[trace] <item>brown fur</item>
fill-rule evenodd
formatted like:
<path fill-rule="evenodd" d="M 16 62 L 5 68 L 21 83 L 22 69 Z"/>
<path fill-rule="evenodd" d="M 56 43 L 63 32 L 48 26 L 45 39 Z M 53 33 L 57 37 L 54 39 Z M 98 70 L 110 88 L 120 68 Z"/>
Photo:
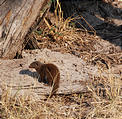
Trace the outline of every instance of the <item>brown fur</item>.
<path fill-rule="evenodd" d="M 52 95 L 57 92 L 57 91 L 59 87 L 60 78 L 60 74 L 59 70 L 56 65 L 50 63 L 46 64 L 41 63 L 38 61 L 34 61 L 36 62 L 32 62 L 29 67 L 29 68 L 33 68 L 36 69 L 37 72 L 40 76 L 39 82 L 42 82 L 47 84 L 48 85 L 53 87 L 51 94 Z"/>

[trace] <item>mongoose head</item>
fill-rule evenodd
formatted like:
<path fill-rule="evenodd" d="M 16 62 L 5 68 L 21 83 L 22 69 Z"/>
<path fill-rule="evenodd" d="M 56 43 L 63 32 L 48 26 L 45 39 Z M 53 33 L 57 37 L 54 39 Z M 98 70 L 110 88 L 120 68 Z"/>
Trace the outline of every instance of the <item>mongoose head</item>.
<path fill-rule="evenodd" d="M 43 64 L 41 62 L 37 61 L 33 62 L 29 65 L 29 68 L 35 68 L 37 70 L 41 69 L 40 68 Z"/>

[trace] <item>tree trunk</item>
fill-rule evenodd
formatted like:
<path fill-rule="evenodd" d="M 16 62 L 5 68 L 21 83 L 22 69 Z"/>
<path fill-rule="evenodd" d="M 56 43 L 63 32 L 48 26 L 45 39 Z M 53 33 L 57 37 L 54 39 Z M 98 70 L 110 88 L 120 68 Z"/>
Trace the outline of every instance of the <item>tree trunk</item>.
<path fill-rule="evenodd" d="M 41 9 L 42 11 L 43 9 L 42 14 L 43 15 L 45 10 L 45 6 L 48 5 L 48 6 L 51 4 L 51 0 L 0 0 L 0 57 L 3 58 L 7 58 L 11 59 L 15 57 L 16 53 L 22 50 L 22 45 L 24 41 L 24 37 L 25 37 L 29 29 L 32 25 L 39 14 Z M 50 4 L 48 4 L 49 2 Z"/>

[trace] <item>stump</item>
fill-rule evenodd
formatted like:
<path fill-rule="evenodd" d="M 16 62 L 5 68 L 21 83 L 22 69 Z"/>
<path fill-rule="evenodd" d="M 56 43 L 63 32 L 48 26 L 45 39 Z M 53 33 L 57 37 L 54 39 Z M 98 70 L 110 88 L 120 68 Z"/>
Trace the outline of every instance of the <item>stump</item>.
<path fill-rule="evenodd" d="M 24 38 L 28 32 L 30 27 L 34 24 L 34 22 L 39 15 L 40 15 L 40 11 L 42 11 L 42 13 L 41 15 L 45 14 L 46 9 L 51 5 L 51 0 L 1 0 L 0 3 L 0 57 L 3 58 L 7 58 L 11 59 L 15 57 L 16 55 L 16 53 L 20 52 L 22 49 L 22 45 L 24 41 Z"/>

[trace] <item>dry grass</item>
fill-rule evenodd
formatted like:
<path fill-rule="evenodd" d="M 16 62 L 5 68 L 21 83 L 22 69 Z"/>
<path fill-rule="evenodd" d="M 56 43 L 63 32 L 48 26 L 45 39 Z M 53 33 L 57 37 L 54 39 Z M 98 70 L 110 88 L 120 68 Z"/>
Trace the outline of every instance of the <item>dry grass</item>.
<path fill-rule="evenodd" d="M 44 38 L 45 40 L 45 37 L 50 36 L 50 38 L 57 41 L 61 40 L 68 41 L 69 44 L 74 41 L 78 39 L 84 43 L 84 41 L 81 36 L 80 38 L 79 31 L 87 32 L 91 32 L 95 35 L 96 35 L 96 31 L 95 30 L 83 17 L 84 16 L 78 16 L 74 17 L 74 16 L 69 17 L 66 19 L 64 19 L 63 15 L 63 11 L 61 10 L 61 6 L 59 2 L 59 0 L 56 0 L 55 10 L 54 13 L 54 17 L 55 17 L 51 23 L 50 25 L 49 21 L 45 18 L 44 17 L 44 22 L 43 26 L 45 24 L 47 25 L 43 28 L 42 29 L 42 23 L 40 26 L 39 32 L 38 30 L 37 32 L 33 34 L 34 36 L 38 41 L 43 39 Z M 84 20 L 91 30 L 88 30 L 82 25 L 78 22 L 78 19 L 82 19 Z M 74 21 L 78 23 L 83 29 L 81 29 L 75 28 L 75 24 Z"/>
<path fill-rule="evenodd" d="M 111 75 L 107 77 L 109 78 L 99 77 L 92 77 L 90 82 L 89 80 L 88 85 L 88 92 L 84 93 L 78 94 L 55 96 L 50 99 L 49 97 L 48 100 L 42 99 L 44 100 L 37 100 L 35 96 L 31 95 L 24 95 L 20 96 L 19 93 L 15 93 L 17 94 L 13 96 L 11 94 L 11 89 L 9 88 L 3 87 L 4 90 L 3 90 L 0 102 L 0 118 L 5 119 L 43 119 L 47 118 L 52 119 L 56 118 L 59 119 L 65 118 L 63 119 L 78 119 L 82 118 L 91 119 L 93 118 L 98 119 L 96 118 L 103 119 L 107 118 L 110 119 L 121 119 L 122 115 L 122 110 L 121 83 L 121 79 L 119 78 L 115 78 L 115 77 Z"/>
<path fill-rule="evenodd" d="M 32 97 L 27 96 L 23 95 L 25 96 L 17 96 L 19 95 L 13 96 L 9 96 L 11 95 L 10 91 L 11 93 L 11 89 L 7 89 L 3 91 L 1 99 L 0 111 L 1 113 L 0 112 L 0 117 L 3 119 L 23 119 L 21 118 L 26 119 L 30 119 L 38 117 L 42 111 L 41 109 L 37 104 Z"/>
<path fill-rule="evenodd" d="M 87 116 L 88 119 L 90 118 L 90 119 L 94 117 L 96 118 L 105 119 L 103 118 L 117 119 L 121 119 L 122 117 L 122 99 L 121 95 L 122 91 L 121 79 L 119 78 L 114 77 L 111 73 L 107 78 L 105 77 L 93 78 L 91 83 L 88 87 L 88 89 L 92 92 L 94 101 L 90 103 L 92 104 L 94 108 L 93 109 Z"/>

